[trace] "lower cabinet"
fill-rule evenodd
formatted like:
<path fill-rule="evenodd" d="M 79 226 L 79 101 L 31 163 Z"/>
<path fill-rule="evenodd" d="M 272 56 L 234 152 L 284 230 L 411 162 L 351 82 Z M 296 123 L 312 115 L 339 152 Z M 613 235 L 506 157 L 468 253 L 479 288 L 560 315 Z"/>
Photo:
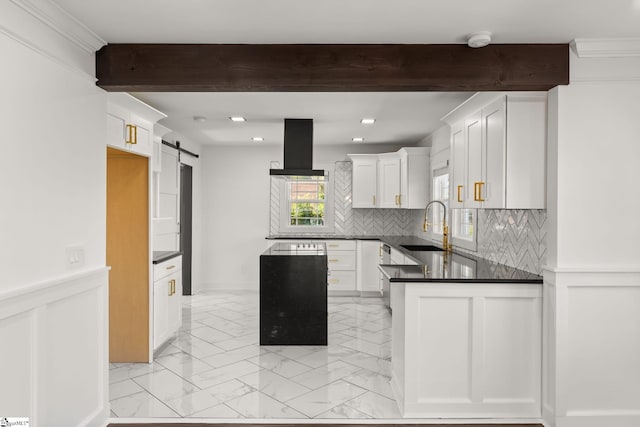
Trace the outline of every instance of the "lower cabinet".
<path fill-rule="evenodd" d="M 327 280 L 329 294 L 337 295 L 356 294 L 356 241 L 352 240 L 329 240 L 324 242 L 327 249 L 328 275 Z"/>
<path fill-rule="evenodd" d="M 154 335 L 154 350 L 156 350 L 170 338 L 176 334 L 182 323 L 181 307 L 182 285 L 182 257 L 179 256 L 155 265 L 154 266 L 154 292 L 153 297 L 154 323 L 153 327 Z"/>
<path fill-rule="evenodd" d="M 380 274 L 377 268 L 380 262 L 381 254 L 381 243 L 378 241 L 359 240 L 357 243 L 357 290 L 364 293 L 373 292 L 380 297 L 381 286 L 380 281 Z"/>

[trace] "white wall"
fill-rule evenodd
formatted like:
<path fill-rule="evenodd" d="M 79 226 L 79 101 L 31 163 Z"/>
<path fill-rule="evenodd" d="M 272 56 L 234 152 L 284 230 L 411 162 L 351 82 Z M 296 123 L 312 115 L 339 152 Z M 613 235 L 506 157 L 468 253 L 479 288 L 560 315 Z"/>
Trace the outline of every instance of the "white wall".
<path fill-rule="evenodd" d="M 2 126 L 0 180 L 2 184 L 0 218 L 0 256 L 3 276 L 0 282 L 0 340 L 4 345 L 0 374 L 2 385 L 0 392 L 0 415 L 31 417 L 31 426 L 60 426 L 101 425 L 108 416 L 108 274 L 105 266 L 106 182 L 106 97 L 87 72 L 92 72 L 94 57 L 92 50 L 73 44 L 62 35 L 68 28 L 68 17 L 51 10 L 47 21 L 30 15 L 15 2 L 1 2 L 0 7 L 0 50 L 2 57 L 0 111 Z M 66 248 L 71 245 L 84 247 L 84 265 L 73 268 L 67 265 Z M 78 27 L 77 37 L 85 31 Z"/>
<path fill-rule="evenodd" d="M 202 168 L 202 264 L 201 288 L 248 289 L 259 289 L 259 255 L 271 244 L 264 239 L 269 233 L 270 170 L 270 161 L 280 161 L 282 166 L 283 149 L 281 145 L 257 145 L 240 147 L 222 146 L 212 146 L 204 147 L 201 160 Z M 396 151 L 401 147 L 390 145 L 348 145 L 314 146 L 314 167 L 337 161 L 345 160 L 348 153 L 373 153 L 391 151 Z"/>
<path fill-rule="evenodd" d="M 543 410 L 546 422 L 559 427 L 627 427 L 640 425 L 640 284 L 640 225 L 637 215 L 640 205 L 635 189 L 640 180 L 640 102 L 640 58 L 581 58 L 571 53 L 571 84 L 553 89 L 549 96 L 548 205 L 548 250 L 544 279 L 544 363 Z"/>

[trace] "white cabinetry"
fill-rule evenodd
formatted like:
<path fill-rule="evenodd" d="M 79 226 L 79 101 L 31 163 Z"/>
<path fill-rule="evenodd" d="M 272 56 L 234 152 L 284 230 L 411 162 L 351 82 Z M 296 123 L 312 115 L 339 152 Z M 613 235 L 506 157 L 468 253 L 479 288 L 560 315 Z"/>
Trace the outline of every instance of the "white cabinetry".
<path fill-rule="evenodd" d="M 391 387 L 404 418 L 541 418 L 541 311 L 542 289 L 541 284 L 417 283 L 393 283 L 391 299 L 393 303 Z"/>
<path fill-rule="evenodd" d="M 429 174 L 429 160 L 430 148 L 422 147 L 407 147 L 399 150 L 401 179 L 399 202 L 400 208 L 413 209 L 424 209 L 429 200 L 431 181 Z"/>
<path fill-rule="evenodd" d="M 179 195 L 180 185 L 180 165 L 178 159 L 178 152 L 173 148 L 166 146 L 162 146 L 161 165 L 162 171 L 154 176 L 157 187 L 154 189 L 156 196 L 156 202 L 154 207 L 153 228 L 154 241 L 153 247 L 155 251 L 172 251 L 179 249 L 179 237 L 180 225 L 179 220 L 180 206 Z"/>
<path fill-rule="evenodd" d="M 148 157 L 152 156 L 153 132 L 153 127 L 154 123 L 167 116 L 133 97 L 125 93 L 118 93 L 112 92 L 107 94 L 108 103 L 107 108 L 107 145 L 120 149 L 130 151 Z"/>
<path fill-rule="evenodd" d="M 165 341 L 177 333 L 182 321 L 181 310 L 182 282 L 182 274 L 181 267 L 183 257 L 179 256 L 154 265 L 153 310 L 153 316 L 154 322 L 153 326 L 154 346 L 154 350 L 158 349 Z"/>
<path fill-rule="evenodd" d="M 361 292 L 375 292 L 379 297 L 380 287 L 380 280 L 378 266 L 380 262 L 381 252 L 381 245 L 379 241 L 361 240 L 357 242 L 357 290 Z"/>
<path fill-rule="evenodd" d="M 350 155 L 353 165 L 352 192 L 352 208 L 372 208 L 376 207 L 377 183 L 377 155 Z"/>
<path fill-rule="evenodd" d="M 352 207 L 357 208 L 396 208 L 423 209 L 429 199 L 430 182 L 429 177 L 429 157 L 430 147 L 407 147 L 393 153 L 371 154 L 349 154 L 353 164 L 352 187 Z"/>
<path fill-rule="evenodd" d="M 545 209 L 546 105 L 546 93 L 530 92 L 515 92 L 506 94 L 495 94 L 485 93 L 477 94 L 443 119 L 451 125 L 451 155 L 452 181 L 450 199 L 452 208 L 529 209 Z"/>
<path fill-rule="evenodd" d="M 377 190 L 378 200 L 377 207 L 382 208 L 400 208 L 401 180 L 401 163 L 399 153 L 385 153 L 378 155 L 378 175 Z"/>
<path fill-rule="evenodd" d="M 343 294 L 348 293 L 355 294 L 356 290 L 356 241 L 350 240 L 330 240 L 325 242 L 327 250 L 328 274 L 328 292 L 331 294 Z"/>
<path fill-rule="evenodd" d="M 405 255 L 400 251 L 392 247 L 391 250 L 390 258 L 390 262 L 391 264 L 395 264 L 404 265 L 405 263 Z"/>

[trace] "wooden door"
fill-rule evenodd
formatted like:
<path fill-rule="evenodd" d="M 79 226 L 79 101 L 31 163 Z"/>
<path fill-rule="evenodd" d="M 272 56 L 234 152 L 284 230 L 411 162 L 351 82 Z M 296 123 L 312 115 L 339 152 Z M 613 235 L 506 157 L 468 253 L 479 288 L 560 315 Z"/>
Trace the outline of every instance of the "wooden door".
<path fill-rule="evenodd" d="M 149 362 L 149 192 L 149 183 L 148 158 L 107 147 L 107 265 L 111 267 L 109 279 L 109 346 L 110 362 Z"/>

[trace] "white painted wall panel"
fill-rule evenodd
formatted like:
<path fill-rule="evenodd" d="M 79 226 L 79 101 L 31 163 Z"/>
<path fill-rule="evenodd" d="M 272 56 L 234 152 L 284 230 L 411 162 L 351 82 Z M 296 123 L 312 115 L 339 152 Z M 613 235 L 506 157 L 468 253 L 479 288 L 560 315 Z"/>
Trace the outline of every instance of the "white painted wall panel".
<path fill-rule="evenodd" d="M 568 292 L 568 339 L 569 357 L 567 385 L 572 392 L 567 398 L 567 412 L 605 412 L 612 409 L 629 410 L 633 408 L 640 414 L 640 282 L 635 286 L 625 286 L 569 287 Z"/>
<path fill-rule="evenodd" d="M 0 343 L 2 343 L 2 363 L 0 363 L 0 376 L 2 383 L 0 390 L 0 415 L 12 417 L 28 417 L 31 412 L 32 377 L 31 372 L 33 363 L 32 356 L 33 347 L 31 341 L 31 330 L 32 326 L 31 315 L 27 313 L 24 313 L 0 320 Z"/>

